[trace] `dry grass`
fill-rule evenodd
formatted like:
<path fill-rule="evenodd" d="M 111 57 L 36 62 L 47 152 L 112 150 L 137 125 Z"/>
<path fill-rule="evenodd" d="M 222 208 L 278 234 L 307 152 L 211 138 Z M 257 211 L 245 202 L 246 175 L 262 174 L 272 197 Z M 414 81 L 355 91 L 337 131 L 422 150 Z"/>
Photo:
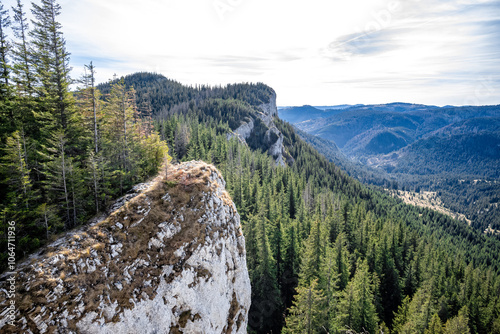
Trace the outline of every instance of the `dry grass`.
<path fill-rule="evenodd" d="M 204 164 L 195 164 L 188 171 L 176 165 L 170 168 L 168 178 L 161 176 L 156 178 L 154 184 L 147 190 L 133 199 L 102 221 L 84 231 L 71 237 L 74 246 L 61 250 L 53 250 L 46 256 L 64 255 L 64 261 L 59 261 L 57 277 L 53 277 L 47 270 L 36 273 L 32 270 L 26 270 L 26 276 L 36 276 L 35 280 L 30 282 L 30 290 L 25 292 L 18 306 L 19 312 L 29 320 L 32 309 L 42 306 L 47 308 L 46 315 L 54 314 L 65 303 L 64 308 L 72 315 L 76 315 L 76 308 L 82 300 L 85 306 L 84 314 L 94 311 L 99 315 L 100 300 L 110 299 L 112 303 L 116 301 L 119 306 L 118 312 L 110 319 L 105 319 L 106 323 L 118 321 L 120 312 L 134 306 L 130 302 L 131 298 L 137 301 L 143 299 L 142 293 L 152 300 L 156 294 L 154 287 L 158 285 L 164 265 L 171 265 L 174 269 L 170 276 L 163 278 L 169 283 L 186 268 L 185 262 L 200 243 L 204 243 L 205 239 L 217 231 L 209 231 L 206 224 L 196 223 L 204 212 L 205 203 L 200 202 L 206 193 L 214 190 L 217 185 L 210 181 L 210 175 L 216 171 L 215 167 Z M 158 223 L 169 222 L 181 226 L 180 231 L 170 239 L 162 249 L 162 256 L 156 248 L 148 249 L 149 240 L 159 232 Z M 137 259 L 141 259 L 155 265 L 139 266 L 132 275 L 133 280 L 127 284 L 124 275 L 126 265 Z M 77 274 L 73 268 L 75 264 L 92 258 L 96 254 L 101 265 L 91 273 L 87 273 L 87 267 L 77 268 Z M 63 280 L 63 291 L 60 298 L 48 304 L 45 296 L 58 285 L 56 279 Z M 111 259 L 111 235 L 115 243 L 122 243 L 122 248 L 118 259 Z M 185 310 L 181 315 L 179 323 L 183 329 L 188 320 L 196 321 L 196 316 Z M 208 280 L 212 274 L 204 268 L 195 268 L 198 278 Z M 173 253 L 182 246 L 185 246 L 185 255 L 180 258 Z M 224 204 L 232 206 L 232 201 L 225 191 L 222 197 Z M 76 317 L 68 321 L 69 328 L 74 328 L 80 318 Z M 36 324 L 32 321 L 28 321 L 29 328 L 36 333 Z M 139 212 L 139 208 L 147 210 L 151 208 L 147 216 Z M 73 300 L 81 293 L 83 298 L 78 303 Z M 145 287 L 143 282 L 151 279 L 151 286 Z M 170 200 L 165 202 L 162 198 L 168 192 Z M 115 286 L 119 281 L 122 285 L 122 291 Z M 184 221 L 176 219 L 181 212 Z M 116 226 L 118 222 L 123 225 L 123 230 Z M 39 263 L 37 268 L 43 268 L 44 263 Z M 130 226 L 142 219 L 140 223 L 132 227 Z M 232 320 L 237 311 L 233 310 Z M 105 276 L 105 266 L 109 273 Z M 19 280 L 18 285 L 24 284 Z"/>
<path fill-rule="evenodd" d="M 400 198 L 407 204 L 427 208 L 432 210 L 437 211 L 456 219 L 464 221 L 470 226 L 471 222 L 465 215 L 452 211 L 444 206 L 444 204 L 436 192 L 425 191 L 418 193 L 407 191 L 397 190 L 397 191 L 385 189 L 387 190 L 391 196 Z"/>

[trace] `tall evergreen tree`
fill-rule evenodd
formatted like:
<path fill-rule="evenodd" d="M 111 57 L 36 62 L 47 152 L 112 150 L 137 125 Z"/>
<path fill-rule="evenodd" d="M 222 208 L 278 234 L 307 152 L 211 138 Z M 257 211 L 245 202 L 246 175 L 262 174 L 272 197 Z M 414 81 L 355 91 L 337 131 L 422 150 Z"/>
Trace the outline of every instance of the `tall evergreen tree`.
<path fill-rule="evenodd" d="M 332 328 L 337 328 L 347 330 L 354 330 L 358 332 L 365 331 L 369 333 L 374 334 L 378 327 L 378 318 L 374 303 L 374 291 L 375 287 L 371 275 L 368 270 L 368 265 L 366 261 L 358 261 L 356 272 L 352 280 L 347 286 L 339 303 L 336 315 L 331 324 Z"/>
<path fill-rule="evenodd" d="M 7 35 L 7 30 L 11 23 L 8 10 L 4 10 L 4 6 L 0 2 L 0 140 L 4 140 L 11 132 L 15 130 L 14 109 L 12 102 L 12 89 L 9 83 L 11 67 L 9 63 L 10 49 L 10 44 Z"/>
<path fill-rule="evenodd" d="M 299 285 L 304 286 L 308 286 L 312 280 L 319 277 L 319 271 L 321 262 L 320 257 L 320 223 L 316 220 L 314 220 L 311 227 L 311 232 L 304 244 L 304 250 L 302 254 L 301 260 L 301 264 L 299 278 Z"/>
<path fill-rule="evenodd" d="M 443 334 L 443 326 L 442 322 L 437 313 L 435 313 L 432 317 L 428 327 L 425 331 L 424 334 Z"/>
<path fill-rule="evenodd" d="M 18 211 L 19 212 L 33 208 L 36 198 L 33 189 L 33 185 L 30 176 L 30 171 L 26 162 L 26 156 L 24 147 L 24 133 L 16 130 L 11 136 L 7 138 L 4 153 L 2 166 L 4 170 L 2 171 L 9 175 L 8 181 L 7 185 L 9 189 L 9 195 L 10 201 L 13 205 L 14 212 Z"/>
<path fill-rule="evenodd" d="M 325 297 L 318 285 L 318 278 L 312 280 L 308 285 L 297 287 L 297 292 L 293 305 L 289 310 L 290 314 L 286 317 L 286 327 L 283 328 L 282 333 L 286 334 L 305 333 L 303 334 L 323 333 L 327 333 L 326 323 L 327 321 L 327 314 L 324 307 L 325 303 Z"/>
<path fill-rule="evenodd" d="M 26 17 L 21 0 L 17 0 L 16 6 L 12 7 L 14 14 L 14 21 L 13 30 L 14 34 L 17 39 L 13 44 L 14 47 L 12 51 L 14 66 L 13 65 L 14 80 L 17 86 L 18 92 L 22 95 L 32 96 L 33 92 L 33 85 L 35 76 L 32 62 L 33 60 L 28 39 L 29 28 L 28 21 Z"/>
<path fill-rule="evenodd" d="M 52 112 L 54 117 L 57 121 L 57 125 L 65 129 L 67 128 L 70 116 L 70 96 L 68 88 L 70 83 L 69 72 L 69 53 L 67 52 L 61 26 L 57 19 L 61 11 L 60 5 L 54 0 L 42 0 L 40 5 L 33 3 L 32 14 L 34 15 L 33 28 L 30 32 L 34 48 L 33 53 L 33 57 L 37 60 L 34 62 L 37 78 L 37 93 L 44 102 L 46 109 Z"/>
<path fill-rule="evenodd" d="M 10 48 L 10 44 L 7 38 L 7 30 L 11 24 L 10 17 L 7 9 L 4 10 L 4 6 L 0 2 L 0 73 L 0 99 L 2 100 L 6 99 L 9 91 L 9 87 L 10 67 L 8 63 L 8 60 Z"/>
<path fill-rule="evenodd" d="M 70 172 L 72 163 L 71 159 L 67 154 L 67 140 L 63 130 L 61 129 L 54 132 L 52 136 L 49 140 L 48 154 L 42 153 L 45 157 L 47 161 L 45 164 L 44 173 L 46 178 L 45 183 L 46 194 L 49 202 L 58 203 L 61 213 L 64 219 L 66 229 L 73 227 L 75 222 L 74 217 L 74 209 L 71 197 L 70 179 L 71 177 Z"/>
<path fill-rule="evenodd" d="M 457 333 L 466 334 L 470 334 L 470 330 L 468 324 L 468 311 L 466 306 L 461 309 L 456 317 L 451 318 L 446 322 L 445 327 L 443 333 L 446 334 L 453 334 Z"/>
<path fill-rule="evenodd" d="M 135 143 L 136 135 L 134 132 L 133 116 L 134 110 L 128 93 L 124 84 L 120 82 L 113 85 L 105 106 L 103 110 L 103 143 L 104 154 L 110 163 L 110 167 L 113 172 L 118 188 L 118 194 L 122 194 L 127 187 L 131 185 L 133 177 L 134 162 L 131 158 L 131 148 Z"/>
<path fill-rule="evenodd" d="M 275 331 L 281 327 L 282 321 L 280 314 L 281 305 L 280 304 L 281 301 L 277 284 L 276 262 L 272 255 L 266 230 L 266 227 L 269 223 L 265 217 L 260 216 L 257 227 L 258 253 L 258 263 L 255 270 L 253 285 L 256 289 L 252 291 L 252 298 L 253 302 L 251 308 L 252 313 L 260 313 L 260 324 L 258 327 L 260 331 L 265 332 Z"/>

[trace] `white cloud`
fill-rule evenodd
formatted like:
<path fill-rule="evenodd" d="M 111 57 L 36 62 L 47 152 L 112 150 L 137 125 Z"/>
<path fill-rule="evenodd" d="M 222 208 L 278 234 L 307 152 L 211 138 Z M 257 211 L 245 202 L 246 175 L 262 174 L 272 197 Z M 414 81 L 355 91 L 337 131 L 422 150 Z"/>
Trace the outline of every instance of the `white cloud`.
<path fill-rule="evenodd" d="M 476 104 L 500 103 L 500 77 L 496 75 L 499 63 L 499 1 L 452 0 L 358 0 L 341 2 L 328 0 L 172 0 L 61 0 L 63 11 L 61 19 L 76 76 L 90 59 L 94 61 L 100 82 L 109 79 L 113 74 L 124 75 L 137 71 L 154 71 L 187 84 L 221 84 L 246 81 L 260 81 L 271 85 L 278 92 L 278 103 L 284 105 L 308 104 L 379 103 L 397 101 L 438 104 L 463 104 L 464 96 Z M 489 94 L 476 94 L 482 82 L 487 82 Z M 8 5 L 14 0 L 4 1 Z"/>

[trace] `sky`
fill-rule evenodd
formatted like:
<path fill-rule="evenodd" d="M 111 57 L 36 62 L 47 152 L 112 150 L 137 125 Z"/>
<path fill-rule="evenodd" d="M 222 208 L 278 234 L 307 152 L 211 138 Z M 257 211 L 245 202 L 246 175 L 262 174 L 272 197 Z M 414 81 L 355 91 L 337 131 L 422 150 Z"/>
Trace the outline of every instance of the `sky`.
<path fill-rule="evenodd" d="M 262 82 L 275 89 L 279 106 L 310 105 L 365 104 L 403 102 L 439 105 L 477 105 L 500 104 L 500 0 L 301 0 L 59 0 L 63 10 L 59 18 L 71 57 L 72 77 L 81 76 L 85 64 L 92 61 L 97 69 L 97 82 L 104 82 L 116 75 L 121 76 L 140 71 L 156 72 L 187 85 L 203 84 L 218 85 L 240 82 Z M 15 0 L 1 0 L 9 8 Z"/>

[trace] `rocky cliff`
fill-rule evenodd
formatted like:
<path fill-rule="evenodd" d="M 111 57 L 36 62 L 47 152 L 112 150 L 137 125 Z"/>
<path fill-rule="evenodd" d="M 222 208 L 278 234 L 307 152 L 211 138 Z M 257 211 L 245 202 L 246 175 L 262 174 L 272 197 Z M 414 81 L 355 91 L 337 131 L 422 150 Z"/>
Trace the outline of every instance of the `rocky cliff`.
<path fill-rule="evenodd" d="M 225 182 L 215 167 L 201 162 L 190 162 L 168 167 L 168 179 L 164 173 L 151 182 L 136 188 L 137 193 L 129 196 L 127 201 L 119 201 L 110 215 L 78 231 L 67 234 L 21 265 L 14 275 L 16 285 L 15 328 L 7 323 L 9 302 L 8 293 L 10 273 L 4 274 L 0 281 L 0 332 L 33 333 L 246 333 L 248 311 L 250 306 L 250 283 L 246 266 L 245 244 L 237 211 L 225 189 Z"/>
<path fill-rule="evenodd" d="M 269 146 L 268 153 L 274 157 L 277 164 L 284 166 L 287 161 L 293 158 L 287 153 L 283 144 L 283 136 L 274 123 L 274 117 L 278 117 L 278 113 L 276 103 L 276 94 L 274 91 L 270 97 L 269 101 L 258 106 L 259 111 L 255 114 L 255 118 L 260 120 L 265 128 L 265 135 L 260 139 L 266 142 Z M 255 131 L 255 120 L 253 119 L 247 119 L 236 129 L 232 133 L 228 134 L 228 138 L 234 137 L 238 138 L 241 142 L 246 143 L 246 140 L 253 135 L 255 135 L 254 132 L 261 132 L 259 131 Z"/>

